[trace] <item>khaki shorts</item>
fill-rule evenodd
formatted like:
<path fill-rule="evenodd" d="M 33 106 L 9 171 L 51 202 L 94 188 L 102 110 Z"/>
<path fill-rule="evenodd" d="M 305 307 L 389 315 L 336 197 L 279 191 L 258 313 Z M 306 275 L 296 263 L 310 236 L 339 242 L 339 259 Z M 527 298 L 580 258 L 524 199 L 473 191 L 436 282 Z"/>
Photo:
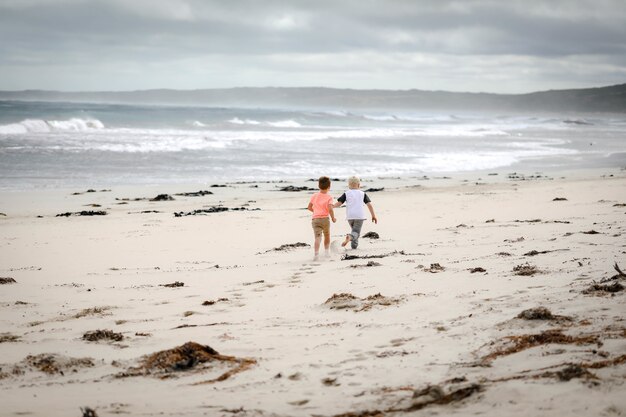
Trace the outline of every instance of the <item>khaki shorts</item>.
<path fill-rule="evenodd" d="M 321 236 L 322 232 L 326 236 L 330 236 L 330 221 L 328 217 L 324 218 L 316 218 L 312 219 L 312 225 L 315 237 Z"/>

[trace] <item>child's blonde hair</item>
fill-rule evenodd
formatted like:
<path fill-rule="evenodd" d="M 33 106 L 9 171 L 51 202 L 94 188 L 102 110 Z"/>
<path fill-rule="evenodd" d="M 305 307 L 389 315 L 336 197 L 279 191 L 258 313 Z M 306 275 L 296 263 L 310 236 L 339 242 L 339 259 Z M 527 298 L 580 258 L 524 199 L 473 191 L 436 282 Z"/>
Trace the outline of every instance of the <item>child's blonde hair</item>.
<path fill-rule="evenodd" d="M 359 177 L 355 176 L 352 176 L 348 178 L 348 182 L 349 188 L 353 189 L 354 188 L 358 188 L 360 184 L 360 180 Z"/>

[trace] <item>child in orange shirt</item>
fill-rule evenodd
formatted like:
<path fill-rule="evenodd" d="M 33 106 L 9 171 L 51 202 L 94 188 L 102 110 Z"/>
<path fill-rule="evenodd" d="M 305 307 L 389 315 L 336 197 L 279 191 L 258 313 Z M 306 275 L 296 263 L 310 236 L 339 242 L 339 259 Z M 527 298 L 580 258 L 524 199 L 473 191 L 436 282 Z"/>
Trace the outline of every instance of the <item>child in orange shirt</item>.
<path fill-rule="evenodd" d="M 333 222 L 336 222 L 333 207 L 333 199 L 329 192 L 331 184 L 330 178 L 323 176 L 318 179 L 318 185 L 320 192 L 316 193 L 312 196 L 308 205 L 308 210 L 313 213 L 312 224 L 315 239 L 314 248 L 314 260 L 318 260 L 322 233 L 324 236 L 324 244 L 326 256 L 329 257 L 330 239 L 330 226 L 329 215 Z"/>

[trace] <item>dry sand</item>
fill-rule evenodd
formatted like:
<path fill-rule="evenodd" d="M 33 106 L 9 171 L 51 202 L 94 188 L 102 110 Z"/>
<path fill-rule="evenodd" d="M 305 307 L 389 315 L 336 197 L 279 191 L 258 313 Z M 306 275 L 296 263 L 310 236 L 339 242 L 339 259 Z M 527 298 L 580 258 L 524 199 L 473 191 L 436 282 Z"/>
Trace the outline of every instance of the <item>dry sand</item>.
<path fill-rule="evenodd" d="M 311 246 L 272 250 L 286 244 L 313 243 L 307 204 L 310 192 L 279 192 L 280 185 L 315 186 L 315 182 L 152 187 L 99 190 L 49 190 L 0 193 L 0 277 L 14 279 L 0 285 L 0 415 L 77 416 L 95 410 L 96 415 L 263 416 L 491 415 L 496 416 L 617 416 L 626 414 L 626 305 L 622 277 L 613 269 L 616 262 L 626 271 L 626 171 L 607 170 L 570 177 L 510 178 L 505 174 L 463 179 L 372 179 L 363 185 L 386 189 L 370 193 L 380 221 L 376 226 L 367 221 L 362 232 L 376 231 L 380 239 L 362 239 L 357 251 L 338 247 L 347 228 L 341 208 L 333 228 L 334 248 L 331 258 L 313 263 Z M 174 213 L 208 210 L 217 205 L 241 210 L 176 217 Z M 105 216 L 55 216 L 89 210 L 107 212 Z M 173 195 L 203 189 L 215 193 L 196 197 Z M 175 201 L 134 200 L 169 193 Z M 337 198 L 345 184 L 333 182 L 332 194 Z M 516 317 L 526 309 L 545 308 Z M 343 261 L 345 254 L 359 257 Z"/>

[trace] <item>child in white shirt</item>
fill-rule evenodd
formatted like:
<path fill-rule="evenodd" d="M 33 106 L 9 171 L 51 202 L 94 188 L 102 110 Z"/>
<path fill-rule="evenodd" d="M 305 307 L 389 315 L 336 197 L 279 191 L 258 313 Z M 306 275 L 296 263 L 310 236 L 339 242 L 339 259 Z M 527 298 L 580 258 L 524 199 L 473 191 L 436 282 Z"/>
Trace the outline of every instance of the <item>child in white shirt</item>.
<path fill-rule="evenodd" d="M 346 218 L 351 228 L 351 232 L 346 235 L 341 247 L 345 247 L 350 241 L 352 249 L 358 248 L 358 241 L 363 223 L 366 219 L 365 206 L 367 206 L 373 222 L 377 225 L 377 220 L 372 203 L 368 196 L 360 189 L 360 181 L 358 177 L 353 176 L 348 179 L 349 189 L 339 197 L 333 207 L 338 207 L 345 203 L 346 205 Z"/>

